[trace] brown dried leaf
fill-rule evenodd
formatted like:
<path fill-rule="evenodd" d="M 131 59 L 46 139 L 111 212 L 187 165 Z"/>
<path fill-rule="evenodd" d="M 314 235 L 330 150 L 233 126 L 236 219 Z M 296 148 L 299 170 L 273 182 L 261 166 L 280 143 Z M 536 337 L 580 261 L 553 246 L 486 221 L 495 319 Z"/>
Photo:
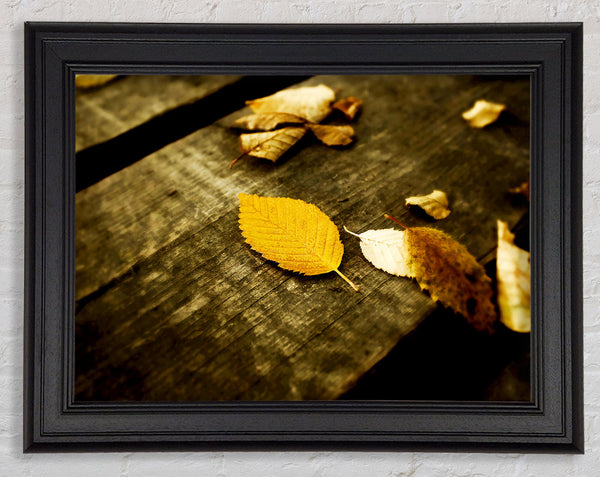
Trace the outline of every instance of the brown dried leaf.
<path fill-rule="evenodd" d="M 308 124 L 307 126 L 322 143 L 329 146 L 344 146 L 353 142 L 354 138 L 354 131 L 352 127 L 348 125 L 328 125 Z"/>
<path fill-rule="evenodd" d="M 310 122 L 318 123 L 331 113 L 331 109 L 330 104 L 335 100 L 335 92 L 330 88 L 322 84 L 317 86 L 282 90 L 272 95 L 245 102 L 255 113 L 270 113 L 274 112 L 283 113 L 287 113 L 302 117 Z"/>
<path fill-rule="evenodd" d="M 417 206 L 423 210 L 428 215 L 437 220 L 445 219 L 450 213 L 449 204 L 447 196 L 443 191 L 435 190 L 431 193 L 423 196 L 413 196 L 405 199 L 407 208 L 409 206 Z"/>
<path fill-rule="evenodd" d="M 254 114 L 245 116 L 238 119 L 231 125 L 233 127 L 248 130 L 253 130 L 270 131 L 282 125 L 291 124 L 302 124 L 306 122 L 306 120 L 296 115 L 285 113 L 266 113 L 262 114 Z"/>
<path fill-rule="evenodd" d="M 97 87 L 103 85 L 107 83 L 119 75 L 96 75 L 82 74 L 78 74 L 75 78 L 75 84 L 77 88 L 83 89 Z"/>
<path fill-rule="evenodd" d="M 230 168 L 244 155 L 249 155 L 270 160 L 275 162 L 290 148 L 303 137 L 306 132 L 305 127 L 286 127 L 275 131 L 246 134 L 240 135 L 239 144 L 242 154 L 235 159 L 230 164 Z"/>
<path fill-rule="evenodd" d="M 360 111 L 362 109 L 363 101 L 358 98 L 351 96 L 337 101 L 333 104 L 332 108 L 341 111 L 348 120 L 353 120 Z"/>
<path fill-rule="evenodd" d="M 411 274 L 417 281 L 422 289 L 428 290 L 432 298 L 462 315 L 479 331 L 493 332 L 493 324 L 496 319 L 496 310 L 491 300 L 493 295 L 490 278 L 486 275 L 485 270 L 469 252 L 465 247 L 443 232 L 432 228 L 424 227 L 412 227 L 405 230 L 405 240 Z"/>
<path fill-rule="evenodd" d="M 505 222 L 498 220 L 497 276 L 498 300 L 498 305 L 500 312 L 500 320 L 510 329 L 517 332 L 530 332 L 531 327 L 530 308 L 530 253 L 514 245 L 514 237 Z"/>
<path fill-rule="evenodd" d="M 478 128 L 482 128 L 496 121 L 500 115 L 507 107 L 503 104 L 495 103 L 484 100 L 479 100 L 474 103 L 472 108 L 462 113 L 462 117 L 466 120 L 471 127 Z"/>

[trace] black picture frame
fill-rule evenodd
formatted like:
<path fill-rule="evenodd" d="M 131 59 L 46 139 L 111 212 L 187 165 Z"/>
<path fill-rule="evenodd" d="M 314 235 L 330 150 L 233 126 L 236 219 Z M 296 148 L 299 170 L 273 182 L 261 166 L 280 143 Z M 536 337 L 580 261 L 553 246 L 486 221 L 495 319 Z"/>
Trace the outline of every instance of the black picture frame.
<path fill-rule="evenodd" d="M 70 23 L 27 23 L 25 29 L 26 155 L 24 419 L 24 451 L 214 449 L 346 449 L 554 452 L 583 453 L 582 281 L 582 23 L 528 24 L 382 25 L 262 25 Z M 531 154 L 531 241 L 532 259 L 531 402 L 414 402 L 402 401 L 121 403 L 74 402 L 74 199 L 76 191 L 74 137 L 74 77 L 76 73 L 235 74 L 251 74 L 402 74 L 522 74 L 530 76 L 532 103 Z"/>

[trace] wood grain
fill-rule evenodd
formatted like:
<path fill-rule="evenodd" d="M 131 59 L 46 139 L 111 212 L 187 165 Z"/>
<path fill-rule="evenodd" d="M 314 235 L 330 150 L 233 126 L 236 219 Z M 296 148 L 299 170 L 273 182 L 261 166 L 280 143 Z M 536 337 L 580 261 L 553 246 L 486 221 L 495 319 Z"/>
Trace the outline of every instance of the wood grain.
<path fill-rule="evenodd" d="M 512 204 L 506 190 L 527 180 L 529 169 L 529 83 L 527 79 L 491 79 L 462 76 L 320 76 L 301 83 L 309 86 L 323 83 L 339 91 L 338 97 L 355 96 L 364 100 L 364 112 L 352 123 L 358 139 L 350 148 L 329 148 L 306 137 L 276 163 L 245 156 L 231 170 L 226 166 L 237 154 L 237 134 L 227 126 L 249 111 L 245 108 L 164 148 L 77 194 L 76 213 L 77 399 L 122 400 L 275 400 L 334 399 L 342 394 L 436 307 L 414 282 L 378 271 L 363 258 L 356 239 L 342 231 L 343 225 L 356 232 L 393 226 L 382 214 L 391 213 L 408 226 L 429 225 L 404 207 L 404 198 L 440 189 L 448 193 L 452 215 L 432 225 L 458 239 L 477 257 L 485 256 L 495 245 L 495 222 L 499 218 L 514 226 L 528 208 Z M 338 225 L 345 250 L 340 270 L 362 289 L 357 294 L 334 273 L 309 278 L 281 270 L 250 249 L 241 236 L 237 221 L 239 192 L 297 198 L 315 204 Z M 470 128 L 459 115 L 480 98 L 507 103 L 508 111 L 497 124 L 480 131 Z"/>
<path fill-rule="evenodd" d="M 76 90 L 76 152 L 112 138 L 156 116 L 176 107 L 193 102 L 212 93 L 237 80 L 238 76 L 193 76 L 136 75 L 118 77 L 107 84 L 96 88 Z"/>

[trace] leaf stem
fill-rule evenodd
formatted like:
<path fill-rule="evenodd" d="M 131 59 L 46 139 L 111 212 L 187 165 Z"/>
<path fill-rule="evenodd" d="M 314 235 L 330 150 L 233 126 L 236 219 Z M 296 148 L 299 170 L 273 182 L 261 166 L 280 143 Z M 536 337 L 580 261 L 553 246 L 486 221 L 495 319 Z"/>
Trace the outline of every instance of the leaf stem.
<path fill-rule="evenodd" d="M 344 230 L 348 233 L 359 238 L 361 238 L 360 235 L 353 232 L 347 229 L 346 226 L 343 226 Z"/>
<path fill-rule="evenodd" d="M 393 221 L 397 223 L 402 227 L 405 229 L 409 228 L 407 227 L 395 218 L 394 217 L 387 214 L 384 214 L 384 217 Z"/>
<path fill-rule="evenodd" d="M 337 269 L 333 270 L 342 278 L 357 292 L 359 291 L 359 288 L 351 281 L 341 272 Z"/>
<path fill-rule="evenodd" d="M 230 162 L 229 167 L 231 169 L 235 163 L 245 155 L 248 153 L 246 152 L 244 152 Z"/>

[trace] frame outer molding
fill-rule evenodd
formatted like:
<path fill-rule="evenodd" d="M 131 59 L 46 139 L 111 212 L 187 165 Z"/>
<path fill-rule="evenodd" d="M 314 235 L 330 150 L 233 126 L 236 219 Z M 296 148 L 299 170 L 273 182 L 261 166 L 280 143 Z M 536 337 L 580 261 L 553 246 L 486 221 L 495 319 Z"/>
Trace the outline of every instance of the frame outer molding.
<path fill-rule="evenodd" d="M 25 30 L 26 187 L 25 258 L 24 452 L 79 450 L 253 449 L 276 448 L 497 451 L 583 453 L 582 191 L 582 24 L 400 25 L 232 25 L 27 23 Z M 529 74 L 532 85 L 531 171 L 532 187 L 532 309 L 532 403 L 362 401 L 333 402 L 78 403 L 73 401 L 74 353 L 74 73 L 179 74 L 293 74 L 348 73 Z"/>

